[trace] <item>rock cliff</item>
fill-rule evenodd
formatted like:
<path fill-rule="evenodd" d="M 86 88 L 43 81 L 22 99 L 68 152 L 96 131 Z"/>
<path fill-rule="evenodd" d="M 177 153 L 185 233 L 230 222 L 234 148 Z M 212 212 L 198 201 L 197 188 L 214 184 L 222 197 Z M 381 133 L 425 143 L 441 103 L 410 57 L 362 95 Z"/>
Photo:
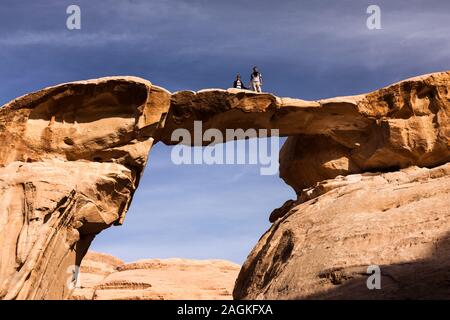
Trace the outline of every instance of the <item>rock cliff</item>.
<path fill-rule="evenodd" d="M 262 237 L 247 259 L 237 280 L 233 295 L 237 299 L 404 299 L 445 298 L 450 297 L 450 194 L 450 163 L 431 169 L 412 167 L 395 172 L 354 174 L 322 182 L 307 191 L 283 216 L 278 218 L 269 230 Z M 368 266 L 379 266 L 381 273 L 381 289 L 368 290 L 367 283 L 369 277 Z"/>
<path fill-rule="evenodd" d="M 431 297 L 431 291 L 408 285 L 408 276 L 420 270 L 425 279 L 447 279 L 440 266 L 446 266 L 448 254 L 446 235 L 450 230 L 448 194 L 448 163 L 450 159 L 450 72 L 440 72 L 405 80 L 367 94 L 308 101 L 234 89 L 169 92 L 142 79 L 131 77 L 116 77 L 62 84 L 20 97 L 0 108 L 0 136 L 3 142 L 0 152 L 0 299 L 53 299 L 69 297 L 71 291 L 66 284 L 72 267 L 79 265 L 94 237 L 102 230 L 113 224 L 121 224 L 147 161 L 147 155 L 153 143 L 173 144 L 171 133 L 178 128 L 194 131 L 194 121 L 202 121 L 203 131 L 213 128 L 223 132 L 227 129 L 278 129 L 280 136 L 289 136 L 280 153 L 280 176 L 297 191 L 298 198 L 287 202 L 269 216 L 274 225 L 261 239 L 242 268 L 234 292 L 234 298 L 258 298 L 359 297 L 362 270 L 370 263 L 380 265 L 390 289 L 377 294 L 379 298 L 402 297 Z M 436 295 L 445 294 L 441 286 L 436 285 Z"/>
<path fill-rule="evenodd" d="M 81 261 L 95 235 L 113 224 L 121 224 L 147 161 L 147 156 L 153 142 L 153 136 L 169 107 L 170 93 L 142 79 L 128 77 L 124 78 L 108 78 L 64 84 L 26 95 L 7 104 L 0 109 L 0 138 L 3 143 L 0 152 L 0 245 L 1 249 L 0 272 L 0 299 L 54 299 L 66 297 L 71 293 L 67 286 L 72 271 Z"/>

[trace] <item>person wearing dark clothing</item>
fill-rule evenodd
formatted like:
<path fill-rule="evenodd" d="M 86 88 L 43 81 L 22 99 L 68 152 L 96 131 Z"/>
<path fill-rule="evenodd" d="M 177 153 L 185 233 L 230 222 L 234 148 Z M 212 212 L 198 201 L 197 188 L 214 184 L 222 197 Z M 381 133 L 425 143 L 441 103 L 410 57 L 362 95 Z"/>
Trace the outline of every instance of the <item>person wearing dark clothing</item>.
<path fill-rule="evenodd" d="M 240 74 L 237 74 L 236 79 L 233 84 L 233 88 L 242 89 L 247 89 L 244 85 L 242 81 L 241 82 L 241 78 Z"/>

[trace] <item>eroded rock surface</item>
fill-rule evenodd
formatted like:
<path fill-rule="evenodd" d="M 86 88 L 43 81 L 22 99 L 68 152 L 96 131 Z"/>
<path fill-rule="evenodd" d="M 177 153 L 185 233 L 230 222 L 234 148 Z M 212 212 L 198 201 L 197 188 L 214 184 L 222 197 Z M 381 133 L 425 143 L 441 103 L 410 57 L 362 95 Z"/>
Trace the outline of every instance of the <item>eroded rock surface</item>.
<path fill-rule="evenodd" d="M 160 259 L 147 259 L 125 264 L 118 264 L 119 261 L 113 260 L 111 256 L 107 255 L 89 252 L 81 264 L 80 287 L 75 290 L 72 299 L 91 300 L 172 300 L 205 299 L 210 300 L 221 299 L 232 299 L 231 294 L 240 266 L 225 260 Z"/>
<path fill-rule="evenodd" d="M 369 122 L 364 130 L 337 130 L 331 134 L 323 133 L 307 136 L 303 134 L 288 138 L 280 153 L 280 176 L 298 192 L 320 181 L 342 175 L 367 171 L 392 170 L 413 165 L 431 167 L 443 164 L 450 161 L 450 72 L 428 75 L 406 80 L 368 94 L 363 99 L 354 102 L 360 113 L 367 115 Z"/>
<path fill-rule="evenodd" d="M 110 274 L 117 271 L 118 267 L 124 264 L 122 260 L 110 255 L 91 251 L 88 251 L 84 258 L 78 271 L 78 275 L 77 282 L 73 284 L 75 288 L 69 299 L 78 300 L 92 300 L 95 292 L 95 286 L 100 283 Z"/>
<path fill-rule="evenodd" d="M 0 245 L 1 249 L 0 270 L 0 299 L 57 299 L 70 295 L 68 284 L 74 267 L 79 264 L 96 234 L 113 224 L 121 224 L 147 160 L 147 156 L 153 142 L 152 136 L 162 121 L 168 109 L 170 94 L 145 80 L 131 77 L 109 78 L 65 84 L 45 89 L 16 99 L 0 109 L 0 138 L 2 142 L 0 153 Z"/>
<path fill-rule="evenodd" d="M 332 299 L 415 299 L 434 298 L 449 299 L 450 293 L 450 163 L 431 169 L 413 167 L 396 172 L 373 174 L 356 174 L 325 181 L 302 194 L 302 202 L 278 219 L 260 240 L 249 256 L 240 273 L 234 291 L 234 297 L 238 299 L 305 299 L 309 298 Z M 381 272 L 381 290 L 369 290 L 366 283 L 369 276 L 366 271 L 370 265 L 379 265 Z"/>
<path fill-rule="evenodd" d="M 257 136 L 257 129 L 279 129 L 280 136 L 289 136 L 280 154 L 280 175 L 298 193 L 298 198 L 287 203 L 271 215 L 274 225 L 260 241 L 242 270 L 235 292 L 235 298 L 347 297 L 347 284 L 358 292 L 361 269 L 370 262 L 379 263 L 396 285 L 378 296 L 384 298 L 395 295 L 421 297 L 429 296 L 425 288 L 403 286 L 408 276 L 396 275 L 386 266 L 423 265 L 424 281 L 431 280 L 429 257 L 446 267 L 448 252 L 444 233 L 448 232 L 448 167 L 444 165 L 450 160 L 449 128 L 450 102 L 450 72 L 441 72 L 408 79 L 364 95 L 307 101 L 236 89 L 169 92 L 142 79 L 131 77 L 116 77 L 62 84 L 20 97 L 0 108 L 0 230 L 0 299 L 58 299 L 70 296 L 70 280 L 74 267 L 79 265 L 92 240 L 101 230 L 123 221 L 153 143 L 176 144 L 170 137 L 175 129 L 182 128 L 194 132 L 194 121 L 202 121 L 203 131 L 214 128 L 225 134 L 227 129 L 248 129 L 247 137 Z M 127 282 L 123 270 L 106 276 L 104 288 L 95 290 L 98 297 L 125 298 L 157 298 L 161 292 L 144 289 L 129 296 L 114 284 Z M 416 168 L 385 174 L 367 173 L 394 171 L 412 166 Z M 147 268 L 142 266 L 133 271 L 137 276 Z M 436 283 L 436 295 L 446 292 Z M 343 280 L 351 280 L 333 291 Z M 438 267 L 438 279 L 445 278 Z M 194 139 L 193 144 L 208 144 Z M 182 294 L 173 289 L 173 297 Z M 204 288 L 196 288 L 206 295 Z"/>
<path fill-rule="evenodd" d="M 290 136 L 280 152 L 280 176 L 298 192 L 320 181 L 333 178 L 337 176 L 368 171 L 389 170 L 407 167 L 413 165 L 430 167 L 444 164 L 450 160 L 450 146 L 448 138 L 450 134 L 450 72 L 441 72 L 408 79 L 367 94 L 310 101 L 288 98 L 280 98 L 267 93 L 255 93 L 250 91 L 233 89 L 226 90 L 210 89 L 197 92 L 183 91 L 172 94 L 170 111 L 160 137 L 166 144 L 174 144 L 171 135 L 174 129 L 185 128 L 194 134 L 194 121 L 202 121 L 203 132 L 213 128 L 225 133 L 227 129 L 279 129 L 280 136 Z M 248 131 L 246 137 L 254 137 L 258 134 Z M 191 144 L 199 144 L 193 139 Z"/>

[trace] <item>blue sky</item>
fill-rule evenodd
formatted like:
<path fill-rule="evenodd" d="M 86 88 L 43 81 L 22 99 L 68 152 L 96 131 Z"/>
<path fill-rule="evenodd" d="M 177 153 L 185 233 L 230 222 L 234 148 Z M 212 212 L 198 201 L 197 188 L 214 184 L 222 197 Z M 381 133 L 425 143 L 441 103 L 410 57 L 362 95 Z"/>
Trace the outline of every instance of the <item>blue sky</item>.
<path fill-rule="evenodd" d="M 362 1 L 358 0 L 280 1 L 153 0 L 149 1 L 132 0 L 86 1 L 43 0 L 23 1 L 1 0 L 0 9 L 0 104 L 33 90 L 63 82 L 114 75 L 131 75 L 143 77 L 172 91 L 187 89 L 195 90 L 214 87 L 225 88 L 231 84 L 236 73 L 240 72 L 246 81 L 252 65 L 259 65 L 265 80 L 264 89 L 278 95 L 312 99 L 367 92 L 396 81 L 420 74 L 449 69 L 450 53 L 450 1 Z M 250 165 L 176 166 L 170 162 L 170 148 L 158 143 L 151 152 L 149 163 L 124 225 L 106 230 L 94 242 L 93 249 L 110 253 L 129 261 L 152 257 L 225 258 L 241 263 L 268 226 L 268 214 L 295 194 L 276 176 L 259 176 L 259 167 Z M 82 30 L 66 30 L 66 7 L 74 3 L 81 7 Z M 366 29 L 366 9 L 370 3 L 381 7 L 382 30 Z"/>

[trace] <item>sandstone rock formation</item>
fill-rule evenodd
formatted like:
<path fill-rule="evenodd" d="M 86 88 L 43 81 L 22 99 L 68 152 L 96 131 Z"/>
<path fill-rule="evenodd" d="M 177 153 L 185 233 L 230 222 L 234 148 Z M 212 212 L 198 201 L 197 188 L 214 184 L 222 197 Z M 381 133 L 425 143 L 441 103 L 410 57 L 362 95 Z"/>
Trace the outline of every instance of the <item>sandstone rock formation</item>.
<path fill-rule="evenodd" d="M 77 280 L 73 285 L 75 288 L 70 298 L 74 300 L 92 300 L 95 292 L 95 286 L 102 282 L 106 277 L 117 270 L 119 266 L 123 265 L 124 261 L 113 256 L 106 254 L 89 251 L 88 252 L 83 259 L 78 271 Z"/>
<path fill-rule="evenodd" d="M 221 299 L 232 299 L 231 294 L 240 266 L 230 262 L 222 260 L 160 259 L 147 259 L 125 264 L 116 258 L 103 254 L 88 252 L 81 265 L 80 281 L 79 286 L 73 293 L 72 299 L 85 300 L 163 300 L 206 299 L 210 300 Z"/>
<path fill-rule="evenodd" d="M 304 198 L 282 217 L 278 219 L 260 240 L 249 256 L 240 273 L 234 291 L 234 297 L 238 299 L 303 299 L 307 298 L 334 299 L 401 299 L 450 298 L 450 163 L 431 169 L 412 167 L 397 172 L 375 174 L 367 173 L 350 175 L 322 182 L 305 192 Z M 381 290 L 369 290 L 366 284 L 369 276 L 367 270 L 369 265 L 379 265 L 381 272 Z"/>
<path fill-rule="evenodd" d="M 0 138 L 3 143 L 0 152 L 0 245 L 1 249 L 0 270 L 0 299 L 53 299 L 66 297 L 70 292 L 67 283 L 74 266 L 79 265 L 93 238 L 102 230 L 114 224 L 122 223 L 146 162 L 148 153 L 153 141 L 152 135 L 157 129 L 169 106 L 169 93 L 145 80 L 127 77 L 123 78 L 109 78 L 65 84 L 45 89 L 16 99 L 0 109 Z"/>
<path fill-rule="evenodd" d="M 193 124 L 195 120 L 201 120 L 204 131 L 211 128 L 218 129 L 223 132 L 227 129 L 279 129 L 280 136 L 290 136 L 280 152 L 280 176 L 298 192 L 320 181 L 341 175 L 368 171 L 389 170 L 415 165 L 430 167 L 440 165 L 450 161 L 450 146 L 448 138 L 450 134 L 450 72 L 441 72 L 408 79 L 365 95 L 341 97 L 312 101 L 288 98 L 280 98 L 266 93 L 260 94 L 249 91 L 236 89 L 222 90 L 181 91 L 173 94 L 171 100 L 171 107 L 161 134 L 161 140 L 168 144 L 178 143 L 171 140 L 171 134 L 175 128 L 184 128 L 193 133 Z"/>
<path fill-rule="evenodd" d="M 441 190 L 448 182 L 446 164 L 450 159 L 450 72 L 441 72 L 405 80 L 365 95 L 307 101 L 236 89 L 169 92 L 142 79 L 130 77 L 116 77 L 63 84 L 23 96 L 0 108 L 0 137 L 3 143 L 0 152 L 0 299 L 52 299 L 68 297 L 72 291 L 67 286 L 73 267 L 79 265 L 95 235 L 109 226 L 122 223 L 153 143 L 160 141 L 170 145 L 172 132 L 179 127 L 194 131 L 194 121 L 202 121 L 203 131 L 214 128 L 224 133 L 228 129 L 279 129 L 279 134 L 288 138 L 280 153 L 280 175 L 298 193 L 298 198 L 287 203 L 269 217 L 276 222 L 258 244 L 244 266 L 235 289 L 235 298 L 291 298 L 323 296 L 322 291 L 330 288 L 318 286 L 311 274 L 321 273 L 325 282 L 328 270 L 343 269 L 344 277 L 331 270 L 332 278 L 354 277 L 340 257 L 349 265 L 360 267 L 371 260 L 388 265 L 427 259 L 425 245 L 415 251 L 411 236 L 426 244 L 435 241 L 439 260 L 446 251 L 444 237 L 440 232 L 448 231 L 448 208 L 443 205 L 449 194 L 436 192 L 436 196 L 427 196 L 432 190 Z M 360 239 L 365 231 L 370 241 L 361 243 L 359 252 L 353 251 L 345 240 L 334 256 L 335 262 L 326 259 L 326 245 L 332 239 Z M 394 214 L 403 207 L 385 194 L 390 193 L 411 204 L 404 212 L 420 225 L 413 228 Z M 428 204 L 441 229 L 436 229 L 423 214 L 423 203 Z M 382 223 L 376 235 L 365 230 L 379 219 Z M 418 166 L 398 173 L 372 175 L 368 173 L 396 171 L 412 166 Z M 387 245 L 395 231 L 397 241 L 406 245 Z M 295 214 L 297 208 L 308 209 L 311 215 Z M 410 186 L 417 190 L 406 195 L 400 191 Z M 364 206 L 360 194 L 368 204 L 371 198 L 379 203 Z M 318 258 L 317 265 L 303 266 L 314 258 Z M 412 176 L 429 175 L 418 183 Z M 401 251 L 405 260 L 399 260 L 394 248 Z M 343 206 L 332 210 L 329 200 Z M 371 259 L 386 253 L 385 260 Z M 331 296 L 345 297 L 343 290 Z M 348 180 L 359 179 L 349 187 Z M 312 221 L 322 227 L 316 231 Z M 357 185 L 360 190 L 347 189 Z M 257 134 L 247 132 L 247 138 Z"/>

